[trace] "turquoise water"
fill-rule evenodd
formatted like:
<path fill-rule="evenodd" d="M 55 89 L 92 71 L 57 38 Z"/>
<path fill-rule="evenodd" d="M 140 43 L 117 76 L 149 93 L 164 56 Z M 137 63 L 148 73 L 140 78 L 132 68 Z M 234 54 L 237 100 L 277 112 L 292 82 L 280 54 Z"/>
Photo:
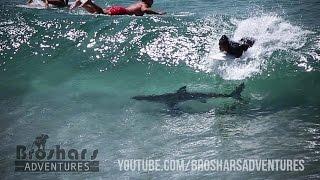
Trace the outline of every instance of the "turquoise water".
<path fill-rule="evenodd" d="M 252 178 L 271 179 L 287 178 L 296 179 L 319 178 L 320 138 L 320 72 L 320 21 L 320 2 L 316 0 L 304 1 L 278 1 L 274 0 L 260 1 L 235 1 L 155 0 L 154 8 L 169 12 L 164 16 L 131 17 L 127 16 L 115 17 L 89 15 L 81 10 L 69 13 L 66 9 L 41 10 L 16 7 L 24 1 L 0 1 L 0 126 L 1 153 L 0 166 L 1 177 L 5 179 L 40 179 L 44 177 L 74 179 L 84 178 L 93 179 L 124 179 L 128 177 L 135 179 L 244 179 Z M 15 149 L 18 144 L 32 143 L 35 137 L 43 132 L 49 135 L 49 144 L 61 144 L 66 147 L 77 148 L 99 149 L 100 172 L 84 174 L 20 174 L 14 172 Z M 115 161 L 126 158 L 173 159 L 235 159 L 242 158 L 305 159 L 306 167 L 305 172 L 153 172 L 149 173 L 129 172 L 120 172 Z M 191 91 L 228 93 L 243 81 L 246 85 L 243 95 L 245 102 L 238 102 L 231 99 L 213 99 L 204 104 L 196 101 L 180 103 L 181 114 L 171 114 L 166 105 L 132 100 L 132 96 L 173 92 L 185 85 Z M 223 33 L 237 40 L 244 36 L 254 37 L 258 42 L 241 58 L 235 61 L 219 53 L 217 42 Z M 114 4 L 129 4 L 133 1 L 108 1 L 96 0 L 97 4 L 108 6 Z"/>

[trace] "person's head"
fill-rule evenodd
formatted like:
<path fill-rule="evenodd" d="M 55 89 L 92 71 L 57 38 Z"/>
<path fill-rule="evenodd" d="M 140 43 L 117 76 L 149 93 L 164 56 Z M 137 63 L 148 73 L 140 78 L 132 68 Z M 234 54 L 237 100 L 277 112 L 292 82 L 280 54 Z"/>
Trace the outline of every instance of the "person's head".
<path fill-rule="evenodd" d="M 219 48 L 221 51 L 225 51 L 228 52 L 229 50 L 229 38 L 225 35 L 224 35 L 220 38 L 219 43 Z"/>
<path fill-rule="evenodd" d="M 140 0 L 145 3 L 150 7 L 153 5 L 153 0 Z"/>

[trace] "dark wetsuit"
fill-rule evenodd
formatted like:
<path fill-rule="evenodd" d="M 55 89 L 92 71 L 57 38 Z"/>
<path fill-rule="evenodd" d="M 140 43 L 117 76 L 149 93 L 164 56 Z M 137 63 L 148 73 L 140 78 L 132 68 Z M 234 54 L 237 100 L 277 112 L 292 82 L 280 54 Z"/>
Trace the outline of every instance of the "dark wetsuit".
<path fill-rule="evenodd" d="M 252 47 L 255 42 L 256 41 L 252 38 L 243 38 L 238 42 L 231 41 L 227 36 L 223 35 L 219 41 L 219 46 L 221 51 L 225 51 L 229 54 L 234 56 L 237 58 L 239 58 L 243 53 L 245 50 L 246 52 L 249 47 Z"/>

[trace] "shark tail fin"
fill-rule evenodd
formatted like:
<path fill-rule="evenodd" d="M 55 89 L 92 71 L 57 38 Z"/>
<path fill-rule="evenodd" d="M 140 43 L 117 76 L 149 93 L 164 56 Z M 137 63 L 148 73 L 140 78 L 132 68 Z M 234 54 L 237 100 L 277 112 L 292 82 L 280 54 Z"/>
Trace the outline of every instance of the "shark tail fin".
<path fill-rule="evenodd" d="M 238 100 L 242 100 L 241 95 L 241 94 L 245 87 L 244 83 L 241 83 L 230 95 L 231 97 Z"/>

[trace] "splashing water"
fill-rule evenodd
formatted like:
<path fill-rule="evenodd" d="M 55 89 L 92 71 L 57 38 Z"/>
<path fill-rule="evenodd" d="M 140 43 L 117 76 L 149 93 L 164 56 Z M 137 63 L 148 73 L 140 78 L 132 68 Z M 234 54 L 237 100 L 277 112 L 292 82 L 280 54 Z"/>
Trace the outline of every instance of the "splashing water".
<path fill-rule="evenodd" d="M 225 79 L 233 79 L 238 80 L 247 78 L 255 74 L 259 74 L 266 69 L 266 64 L 272 54 L 280 50 L 293 53 L 305 45 L 309 31 L 303 30 L 299 26 L 294 26 L 277 16 L 263 16 L 259 17 L 253 17 L 243 20 L 238 20 L 234 19 L 233 21 L 236 27 L 235 32 L 231 36 L 233 40 L 238 41 L 243 37 L 253 37 L 256 41 L 253 47 L 248 49 L 241 58 L 233 60 L 224 58 L 225 62 L 211 62 L 211 65 L 214 72 L 221 75 Z M 218 44 L 214 44 L 213 51 L 207 58 L 210 62 L 222 54 L 218 50 Z M 304 59 L 303 55 L 300 55 L 300 59 Z"/>

